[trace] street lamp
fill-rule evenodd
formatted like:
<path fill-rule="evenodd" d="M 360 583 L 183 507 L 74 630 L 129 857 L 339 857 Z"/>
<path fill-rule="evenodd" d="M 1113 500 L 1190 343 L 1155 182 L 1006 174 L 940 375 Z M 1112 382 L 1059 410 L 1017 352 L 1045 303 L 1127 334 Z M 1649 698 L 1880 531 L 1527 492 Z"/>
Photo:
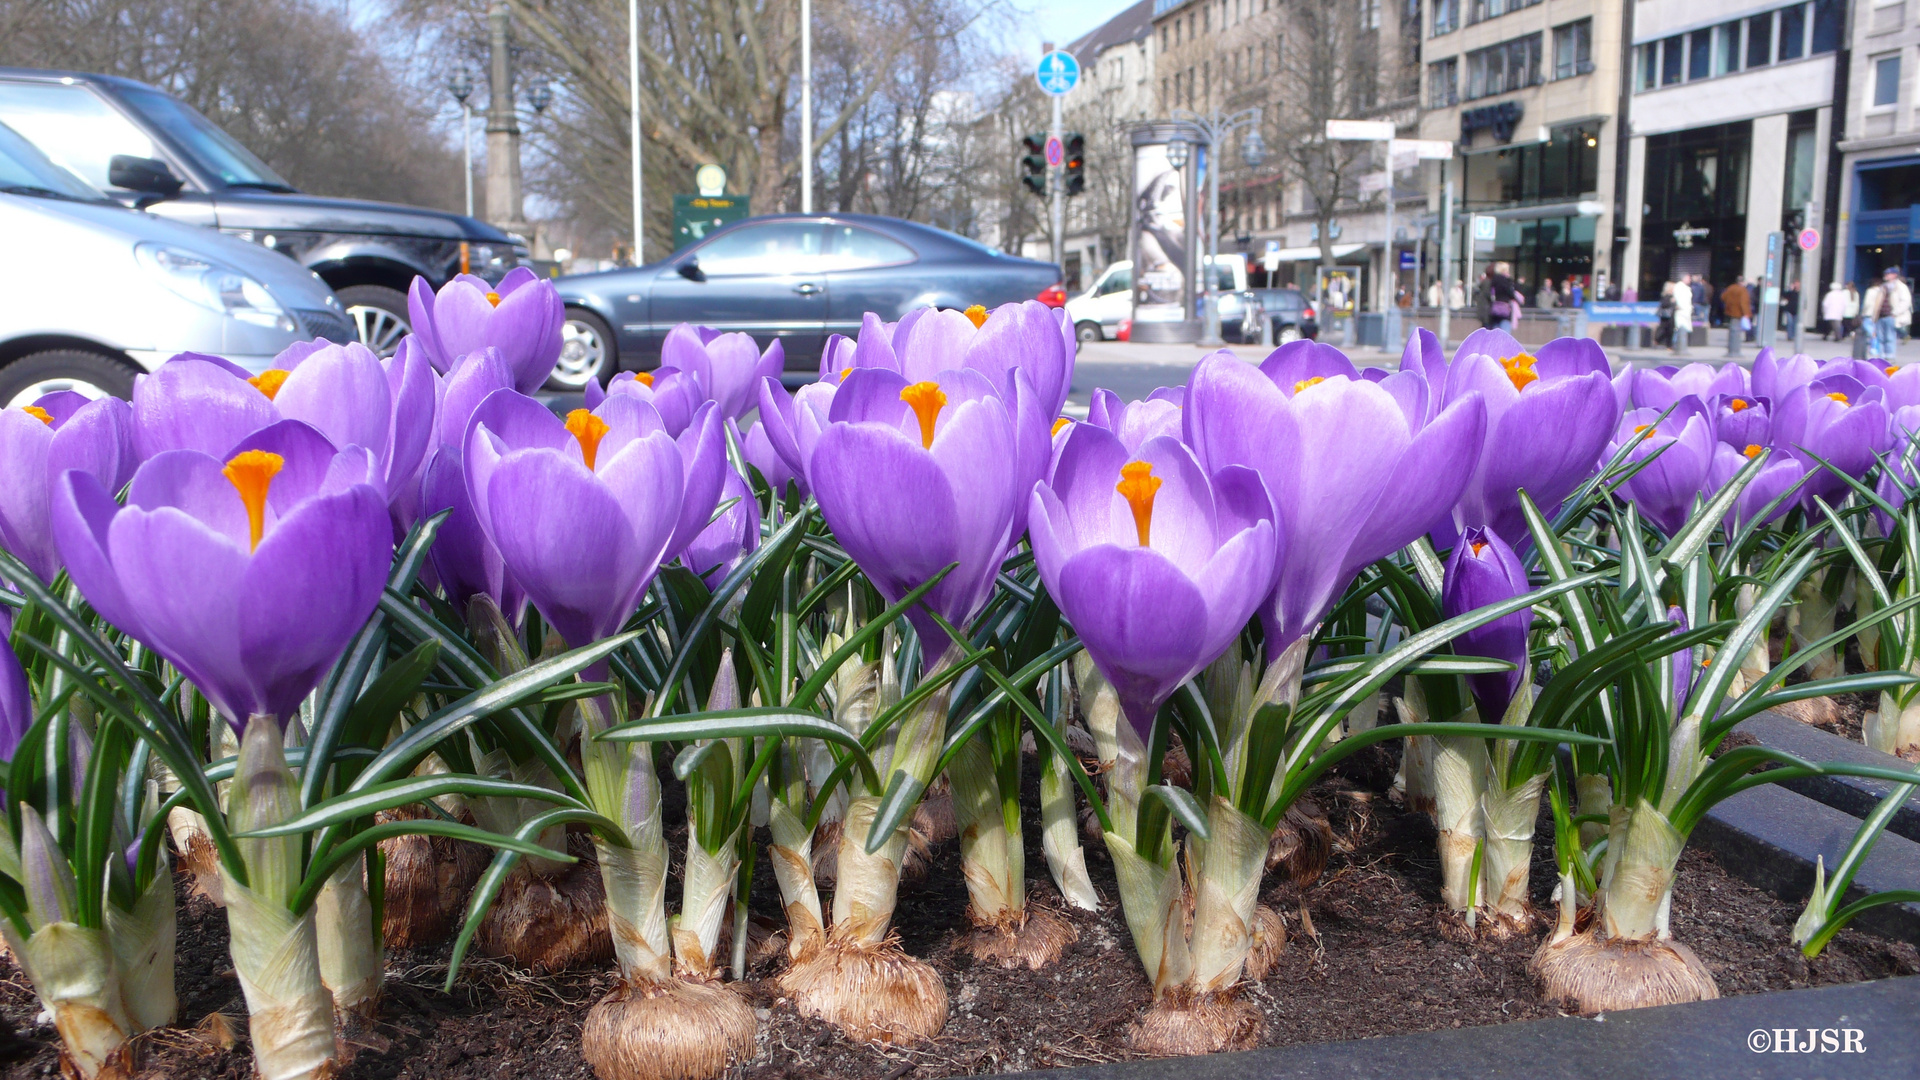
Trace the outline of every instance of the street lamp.
<path fill-rule="evenodd" d="M 471 149 L 471 110 L 469 99 L 475 87 L 466 69 L 459 68 L 448 81 L 447 88 L 460 104 L 462 112 L 464 177 L 465 181 L 465 214 L 471 218 L 474 212 Z"/>
<path fill-rule="evenodd" d="M 529 103 L 536 113 L 542 113 L 551 104 L 552 94 L 549 83 L 544 79 L 537 79 L 530 86 L 528 96 Z"/>
<path fill-rule="evenodd" d="M 1184 168 L 1188 160 L 1190 152 L 1190 144 L 1183 135 L 1175 134 L 1166 145 L 1166 154 L 1169 166 L 1176 171 Z"/>
<path fill-rule="evenodd" d="M 1208 118 L 1184 109 L 1173 109 L 1173 118 L 1193 124 L 1204 131 L 1209 147 L 1221 147 L 1231 133 L 1243 126 L 1250 129 L 1242 145 L 1242 156 L 1249 168 L 1256 168 L 1264 161 L 1266 148 L 1258 130 L 1263 115 L 1260 107 L 1254 106 L 1223 117 L 1217 109 Z M 1201 345 L 1216 346 L 1224 344 L 1220 331 L 1217 288 L 1218 234 L 1219 163 L 1215 160 L 1207 169 L 1208 193 L 1208 261 L 1202 275 L 1204 309 Z M 1169 163 L 1179 168 L 1173 157 L 1178 148 L 1181 164 L 1186 158 L 1187 143 L 1176 135 L 1168 145 Z"/>

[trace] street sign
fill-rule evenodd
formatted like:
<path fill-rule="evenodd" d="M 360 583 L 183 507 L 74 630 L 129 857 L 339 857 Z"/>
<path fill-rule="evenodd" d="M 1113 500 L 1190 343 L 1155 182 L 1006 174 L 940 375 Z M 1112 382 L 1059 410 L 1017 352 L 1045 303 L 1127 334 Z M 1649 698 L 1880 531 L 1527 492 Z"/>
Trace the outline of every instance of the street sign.
<path fill-rule="evenodd" d="M 1416 253 L 1409 250 L 1403 250 L 1399 252 L 1399 268 L 1402 270 L 1414 270 L 1418 267 Z"/>
<path fill-rule="evenodd" d="M 1797 238 L 1798 245 L 1804 251 L 1813 251 L 1819 246 L 1820 238 L 1818 230 L 1813 228 L 1805 228 L 1800 231 Z"/>
<path fill-rule="evenodd" d="M 1396 125 L 1390 121 L 1363 121 L 1330 119 L 1326 123 L 1326 137 L 1331 140 L 1362 141 L 1390 141 L 1395 137 Z"/>
<path fill-rule="evenodd" d="M 1064 149 L 1062 140 L 1057 137 L 1049 137 L 1045 144 L 1045 157 L 1049 166 L 1058 167 L 1064 160 Z"/>
<path fill-rule="evenodd" d="M 749 201 L 747 197 L 710 197 L 702 195 L 674 195 L 673 200 L 674 247 L 677 251 L 703 238 L 721 226 L 749 217 Z"/>
<path fill-rule="evenodd" d="M 1454 153 L 1454 144 L 1448 140 L 1414 140 L 1392 139 L 1391 151 L 1397 155 L 1410 148 L 1418 160 L 1450 160 Z"/>
<path fill-rule="evenodd" d="M 1497 234 L 1498 220 L 1490 215 L 1473 215 L 1473 236 L 1476 241 L 1483 241 L 1490 242 L 1496 240 Z"/>
<path fill-rule="evenodd" d="M 1587 320 L 1590 325 L 1657 325 L 1659 321 L 1659 303 L 1652 302 L 1590 301 L 1585 304 Z"/>
<path fill-rule="evenodd" d="M 1080 66 L 1073 54 L 1060 50 L 1054 50 L 1041 57 L 1035 74 L 1040 88 L 1047 94 L 1058 96 L 1065 95 L 1074 89 L 1080 77 Z"/>
<path fill-rule="evenodd" d="M 706 197 L 724 196 L 727 177 L 725 169 L 718 164 L 708 163 L 700 166 L 695 172 L 695 180 L 699 195 Z"/>
<path fill-rule="evenodd" d="M 1358 178 L 1358 191 L 1363 194 L 1385 190 L 1389 185 L 1388 174 L 1383 172 L 1365 174 Z"/>

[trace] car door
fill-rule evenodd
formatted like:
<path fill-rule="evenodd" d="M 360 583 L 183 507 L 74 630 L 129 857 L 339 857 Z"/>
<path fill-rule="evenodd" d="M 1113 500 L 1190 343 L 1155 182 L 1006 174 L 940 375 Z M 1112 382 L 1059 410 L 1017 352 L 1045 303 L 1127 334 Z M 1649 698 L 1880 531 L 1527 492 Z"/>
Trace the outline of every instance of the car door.
<path fill-rule="evenodd" d="M 824 248 L 831 293 L 827 331 L 852 337 L 857 336 L 866 312 L 872 311 L 888 322 L 896 320 L 910 310 L 936 302 L 937 285 L 914 270 L 918 254 L 904 243 L 871 228 L 842 221 L 826 223 Z"/>
<path fill-rule="evenodd" d="M 821 351 L 828 310 L 828 285 L 821 251 L 822 229 L 818 221 L 769 221 L 730 229 L 671 259 L 653 283 L 649 298 L 649 338 L 651 350 L 657 351 L 667 332 L 681 322 L 753 334 L 764 350 L 773 340 L 781 341 L 790 366 L 810 367 Z"/>

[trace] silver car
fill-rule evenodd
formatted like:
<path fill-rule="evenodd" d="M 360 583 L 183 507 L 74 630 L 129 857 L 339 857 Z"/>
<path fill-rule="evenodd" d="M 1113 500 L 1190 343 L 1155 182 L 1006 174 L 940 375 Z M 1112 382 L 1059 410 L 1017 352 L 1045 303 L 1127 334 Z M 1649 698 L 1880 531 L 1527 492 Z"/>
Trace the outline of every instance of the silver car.
<path fill-rule="evenodd" d="M 51 391 L 69 389 L 90 395 L 130 395 L 135 375 L 184 350 L 218 354 L 256 371 L 266 369 L 278 352 L 297 341 L 318 337 L 347 342 L 356 336 L 332 291 L 317 275 L 279 254 L 214 232 L 127 209 L 56 165 L 6 125 L 0 123 L 0 244 L 10 254 L 0 262 L 0 408 L 24 405 Z"/>

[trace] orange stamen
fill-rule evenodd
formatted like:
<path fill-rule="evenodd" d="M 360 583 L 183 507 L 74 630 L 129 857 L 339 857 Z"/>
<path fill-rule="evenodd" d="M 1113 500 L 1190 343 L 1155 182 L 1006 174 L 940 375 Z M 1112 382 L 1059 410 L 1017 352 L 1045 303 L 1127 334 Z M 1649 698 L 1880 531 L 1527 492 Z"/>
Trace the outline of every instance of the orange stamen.
<path fill-rule="evenodd" d="M 1758 444 L 1748 444 L 1743 451 L 1744 456 L 1750 459 L 1758 456 L 1762 452 L 1762 447 Z"/>
<path fill-rule="evenodd" d="M 1295 382 L 1294 389 L 1295 395 L 1310 387 L 1323 383 L 1326 378 L 1317 376 L 1308 379 Z"/>
<path fill-rule="evenodd" d="M 290 377 L 291 372 L 283 369 L 270 369 L 246 380 L 270 400 L 275 399 L 286 380 Z"/>
<path fill-rule="evenodd" d="M 501 300 L 500 293 L 491 291 L 486 294 L 486 298 L 491 306 L 496 307 L 500 304 Z"/>
<path fill-rule="evenodd" d="M 1634 429 L 1634 434 L 1639 434 L 1649 429 L 1653 425 L 1645 424 L 1636 425 Z"/>
<path fill-rule="evenodd" d="M 909 386 L 900 391 L 899 397 L 913 409 L 918 419 L 924 448 L 930 449 L 934 438 L 936 421 L 940 411 L 949 400 L 936 381 L 923 381 Z"/>
<path fill-rule="evenodd" d="M 1735 398 L 1729 402 L 1729 410 L 1736 413 L 1742 411 L 1750 407 L 1750 403 L 1743 399 Z"/>
<path fill-rule="evenodd" d="M 655 381 L 655 376 L 650 372 L 637 372 L 634 379 L 642 384 L 650 387 L 654 385 Z"/>
<path fill-rule="evenodd" d="M 1163 484 L 1163 480 L 1151 475 L 1152 467 L 1149 463 L 1137 461 L 1124 464 L 1121 470 L 1122 477 L 1115 490 L 1129 501 L 1136 526 L 1140 547 L 1149 547 L 1150 529 L 1154 502 L 1157 491 Z"/>
<path fill-rule="evenodd" d="M 591 471 L 595 468 L 598 445 L 611 428 L 607 423 L 586 408 L 573 409 L 567 416 L 565 427 L 578 440 L 586 467 Z"/>
<path fill-rule="evenodd" d="M 249 450 L 237 455 L 228 461 L 222 471 L 241 497 L 249 518 L 250 551 L 256 550 L 263 536 L 266 501 L 272 480 L 284 467 L 284 459 L 281 455 L 259 450 Z"/>
<path fill-rule="evenodd" d="M 1051 430 L 1051 435 L 1057 435 L 1061 430 L 1072 422 L 1068 417 L 1060 417 L 1053 424 Z"/>
<path fill-rule="evenodd" d="M 1826 395 L 1829 399 L 1836 401 L 1842 404 L 1846 404 L 1850 401 L 1848 397 L 1845 393 L 1839 392 L 1833 392 Z"/>
<path fill-rule="evenodd" d="M 1892 376 L 1896 374 L 1898 370 L 1898 367 L 1893 365 L 1889 365 L 1884 368 L 1885 375 Z"/>
<path fill-rule="evenodd" d="M 982 305 L 973 305 L 965 309 L 964 315 L 978 328 L 982 326 L 988 317 L 988 310 Z"/>
<path fill-rule="evenodd" d="M 1529 354 L 1522 353 L 1499 361 L 1516 390 L 1522 390 L 1529 384 L 1536 381 L 1539 377 L 1533 368 L 1537 358 Z"/>
<path fill-rule="evenodd" d="M 35 417 L 48 426 L 52 426 L 53 420 L 50 414 L 44 409 L 38 406 L 33 405 L 23 406 L 23 411 Z"/>
<path fill-rule="evenodd" d="M 1485 541 L 1471 541 L 1470 547 L 1471 554 L 1477 557 L 1485 550 L 1488 545 Z"/>

